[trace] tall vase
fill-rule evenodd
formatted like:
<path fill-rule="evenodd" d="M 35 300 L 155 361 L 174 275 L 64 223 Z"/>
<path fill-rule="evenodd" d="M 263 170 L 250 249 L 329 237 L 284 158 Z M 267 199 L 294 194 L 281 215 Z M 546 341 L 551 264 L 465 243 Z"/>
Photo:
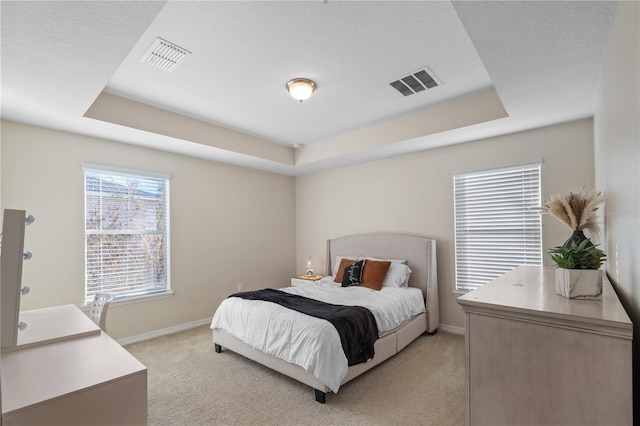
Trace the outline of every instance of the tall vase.
<path fill-rule="evenodd" d="M 585 236 L 583 231 L 581 230 L 574 230 L 570 237 L 564 242 L 563 246 L 568 248 L 571 247 L 571 246 L 574 241 L 577 246 L 585 240 L 588 240 L 587 246 L 593 245 L 589 239 Z"/>

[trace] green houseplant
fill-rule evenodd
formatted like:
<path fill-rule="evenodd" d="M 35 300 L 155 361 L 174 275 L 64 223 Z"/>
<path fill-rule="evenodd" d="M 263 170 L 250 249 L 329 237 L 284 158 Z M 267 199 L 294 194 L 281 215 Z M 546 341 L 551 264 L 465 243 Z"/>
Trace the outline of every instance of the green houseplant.
<path fill-rule="evenodd" d="M 605 252 L 594 246 L 588 238 L 578 244 L 573 240 L 568 247 L 566 245 L 555 247 L 549 250 L 550 257 L 557 267 L 567 269 L 578 269 L 595 270 L 599 269 L 606 258 Z"/>
<path fill-rule="evenodd" d="M 551 196 L 539 210 L 552 215 L 573 230 L 572 236 L 561 246 L 555 247 L 549 250 L 550 257 L 557 267 L 555 272 L 556 278 L 556 293 L 569 298 L 591 299 L 600 300 L 602 295 L 603 271 L 598 270 L 606 259 L 606 254 L 584 235 L 583 231 L 589 231 L 591 235 L 597 235 L 599 231 L 595 213 L 599 204 L 603 202 L 604 198 L 601 192 L 596 190 L 583 188 L 579 191 L 574 191 L 564 194 Z"/>
<path fill-rule="evenodd" d="M 555 276 L 556 293 L 568 298 L 601 300 L 602 296 L 603 272 L 599 269 L 606 257 L 606 253 L 593 244 L 588 238 L 578 243 L 574 241 L 567 245 L 555 247 L 549 250 L 552 261 L 556 264 Z"/>
<path fill-rule="evenodd" d="M 557 267 L 555 272 L 556 276 L 556 291 L 559 295 L 573 299 L 591 299 L 598 300 L 602 299 L 602 281 L 603 277 L 600 267 L 606 259 L 606 254 L 587 239 L 579 243 L 572 241 L 568 246 L 567 244 L 552 248 L 549 252 L 553 261 Z"/>

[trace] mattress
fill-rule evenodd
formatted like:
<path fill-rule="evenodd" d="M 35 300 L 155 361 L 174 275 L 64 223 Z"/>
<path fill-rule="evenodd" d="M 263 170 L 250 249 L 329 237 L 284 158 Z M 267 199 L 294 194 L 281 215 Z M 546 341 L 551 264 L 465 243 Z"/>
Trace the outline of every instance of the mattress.
<path fill-rule="evenodd" d="M 238 339 L 256 349 L 302 367 L 312 374 L 334 392 L 338 391 L 340 384 L 347 373 L 348 363 L 343 351 L 338 333 L 334 327 L 327 321 L 296 312 L 273 303 L 231 297 L 224 300 L 216 311 L 211 324 L 212 329 L 223 329 Z M 426 311 L 421 289 L 409 288 L 384 287 L 379 291 L 357 286 L 343 287 L 333 282 L 330 276 L 318 283 L 310 282 L 299 286 L 280 289 L 285 292 L 295 294 L 333 304 L 367 307 L 374 316 L 381 335 L 393 330 L 412 317 Z"/>

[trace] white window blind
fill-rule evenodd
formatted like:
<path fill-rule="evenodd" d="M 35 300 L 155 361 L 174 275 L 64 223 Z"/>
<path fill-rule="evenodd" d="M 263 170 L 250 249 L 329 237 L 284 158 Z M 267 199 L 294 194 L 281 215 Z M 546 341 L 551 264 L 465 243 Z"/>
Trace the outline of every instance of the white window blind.
<path fill-rule="evenodd" d="M 118 297 L 139 295 L 170 290 L 169 268 L 169 178 L 124 172 L 85 167 L 85 262 L 86 266 L 85 289 L 86 302 L 92 300 L 94 295 L 101 292 L 112 293 Z"/>
<path fill-rule="evenodd" d="M 475 289 L 520 265 L 542 265 L 541 221 L 540 213 L 532 208 L 541 206 L 540 164 L 515 167 L 454 175 L 454 184 L 456 283 L 457 290 L 466 291 Z"/>

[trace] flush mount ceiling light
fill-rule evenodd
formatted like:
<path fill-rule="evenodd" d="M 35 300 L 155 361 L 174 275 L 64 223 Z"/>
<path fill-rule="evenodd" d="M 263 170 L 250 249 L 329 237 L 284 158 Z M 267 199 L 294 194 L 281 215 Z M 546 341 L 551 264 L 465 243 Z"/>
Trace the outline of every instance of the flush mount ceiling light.
<path fill-rule="evenodd" d="M 300 102 L 302 102 L 310 97 L 316 88 L 316 84 L 311 80 L 304 78 L 296 78 L 287 82 L 286 86 L 289 93 L 292 97 Z"/>

